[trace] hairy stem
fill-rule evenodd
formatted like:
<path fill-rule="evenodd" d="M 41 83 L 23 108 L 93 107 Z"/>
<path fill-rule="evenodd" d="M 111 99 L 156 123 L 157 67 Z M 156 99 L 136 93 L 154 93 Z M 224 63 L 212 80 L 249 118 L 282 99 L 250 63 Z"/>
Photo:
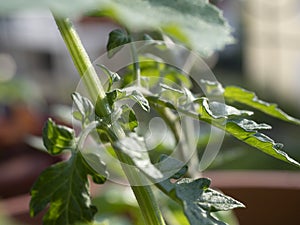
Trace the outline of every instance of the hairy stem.
<path fill-rule="evenodd" d="M 97 103 L 97 108 L 99 115 L 105 117 L 111 115 L 111 108 L 106 99 L 106 94 L 93 66 L 82 44 L 78 35 L 71 22 L 68 18 L 60 18 L 53 15 L 56 23 L 68 49 L 76 68 L 79 74 L 84 81 L 86 86 L 93 101 Z M 147 225 L 165 225 L 164 221 L 156 201 L 154 197 L 150 186 L 131 186 L 141 209 L 142 214 Z M 142 175 L 135 168 L 123 167 L 125 173 L 130 183 L 136 179 L 142 179 Z M 112 142 L 117 141 L 125 136 L 124 132 L 120 126 L 115 126 L 111 134 L 110 138 Z M 132 165 L 132 160 L 125 155 L 120 151 L 116 149 L 116 152 L 120 160 L 125 164 Z"/>
<path fill-rule="evenodd" d="M 100 98 L 105 98 L 105 93 L 101 84 L 97 76 L 97 74 L 82 44 L 80 39 L 71 22 L 68 18 L 59 18 L 54 15 L 55 21 L 64 40 L 71 56 L 75 66 L 80 75 L 84 80 L 90 95 L 93 100 L 97 100 L 98 94 Z"/>

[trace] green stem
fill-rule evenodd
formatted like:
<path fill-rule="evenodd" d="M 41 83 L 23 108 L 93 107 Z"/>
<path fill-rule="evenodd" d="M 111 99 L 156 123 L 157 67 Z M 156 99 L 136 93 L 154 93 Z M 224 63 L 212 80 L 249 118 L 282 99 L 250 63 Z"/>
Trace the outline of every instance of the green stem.
<path fill-rule="evenodd" d="M 61 18 L 57 17 L 53 14 L 56 23 L 68 49 L 77 70 L 82 79 L 83 79 L 91 98 L 93 102 L 97 101 L 98 111 L 104 116 L 109 115 L 111 112 L 110 106 L 107 102 L 105 93 L 101 83 L 87 53 L 84 48 L 78 35 L 71 22 L 68 18 Z"/>
<path fill-rule="evenodd" d="M 150 225 L 165 225 L 165 223 L 160 211 L 160 210 L 155 200 L 155 198 L 152 191 L 151 186 L 147 185 L 143 185 L 145 186 L 131 186 L 143 215 L 145 222 L 145 224 Z M 123 154 L 121 154 L 121 151 L 117 149 L 116 153 L 118 157 L 125 164 L 122 164 L 122 168 L 124 171 L 128 179 L 129 183 L 141 184 L 141 185 L 145 182 L 145 178 L 143 174 L 135 168 L 128 168 L 128 165 L 132 165 L 132 161 L 130 158 Z"/>
<path fill-rule="evenodd" d="M 141 72 L 138 56 L 135 44 L 132 37 L 130 37 L 130 41 L 131 51 L 133 63 L 133 67 L 135 74 L 136 84 L 139 88 L 141 85 Z"/>
<path fill-rule="evenodd" d="M 54 15 L 54 18 L 71 56 L 77 70 L 84 81 L 86 86 L 93 101 L 97 101 L 98 112 L 102 116 L 107 116 L 111 114 L 111 109 L 106 99 L 106 95 L 101 83 L 93 66 L 82 44 L 78 35 L 71 22 L 68 18 L 59 18 Z M 165 225 L 164 221 L 156 201 L 154 197 L 150 186 L 131 186 L 134 193 L 139 204 L 146 225 Z M 131 185 L 135 179 L 142 179 L 140 172 L 136 169 L 132 169 L 128 167 L 123 167 L 125 173 Z M 113 128 L 113 133 L 111 133 L 110 138 L 112 142 L 118 141 L 119 139 L 124 137 L 125 135 L 121 127 L 119 126 Z M 126 164 L 132 165 L 132 160 L 128 157 L 118 150 L 115 150 L 120 160 Z"/>
<path fill-rule="evenodd" d="M 144 219 L 147 225 L 165 225 L 165 223 L 159 208 L 157 204 L 151 188 L 149 185 L 140 186 L 136 186 L 130 185 L 136 197 L 138 203 L 142 212 Z M 119 148 L 113 144 L 112 144 L 115 150 L 115 152 L 121 162 L 123 161 L 122 168 L 125 173 L 130 184 L 138 184 L 142 185 L 144 183 L 145 179 L 144 175 L 139 171 L 135 168 L 128 167 L 128 165 L 133 165 L 131 158 L 124 154 L 122 154 L 121 149 L 117 149 Z M 111 143 L 115 143 L 121 137 L 118 137 L 118 132 L 115 131 L 121 129 L 117 123 L 116 123 L 112 128 L 108 130 L 109 136 Z"/>

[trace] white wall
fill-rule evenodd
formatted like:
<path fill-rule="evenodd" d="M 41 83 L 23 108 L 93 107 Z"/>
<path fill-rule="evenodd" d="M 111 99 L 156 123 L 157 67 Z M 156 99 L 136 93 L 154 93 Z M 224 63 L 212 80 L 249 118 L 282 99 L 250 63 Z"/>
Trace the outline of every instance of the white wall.
<path fill-rule="evenodd" d="M 243 10 L 245 37 L 245 71 L 248 76 L 248 80 L 259 88 L 262 88 L 266 94 L 272 94 L 276 98 L 282 98 L 290 103 L 295 102 L 300 109 L 300 102 L 299 98 L 300 94 L 300 0 L 275 0 L 271 1 L 261 0 L 252 0 L 250 1 L 244 1 L 242 9 Z"/>

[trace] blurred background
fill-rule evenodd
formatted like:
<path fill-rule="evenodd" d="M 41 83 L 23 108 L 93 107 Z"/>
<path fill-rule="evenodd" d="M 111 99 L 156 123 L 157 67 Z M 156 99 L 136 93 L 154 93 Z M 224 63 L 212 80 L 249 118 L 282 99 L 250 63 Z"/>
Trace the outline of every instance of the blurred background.
<path fill-rule="evenodd" d="M 51 157 L 39 150 L 41 144 L 39 138 L 44 122 L 50 116 L 56 116 L 59 121 L 63 107 L 71 105 L 71 93 L 77 88 L 79 77 L 49 11 L 26 11 L 15 15 L 0 17 L 0 190 L 0 216 L 9 215 L 25 224 L 40 224 L 40 218 L 30 219 L 26 213 L 28 209 L 28 193 L 32 184 L 42 170 L 53 163 L 60 161 L 60 157 Z M 296 0 L 287 0 L 265 1 L 257 0 L 247 1 L 225 0 L 223 1 L 211 1 L 223 10 L 226 17 L 233 28 L 236 44 L 228 46 L 222 51 L 216 53 L 206 60 L 217 78 L 223 85 L 237 85 L 256 92 L 260 98 L 269 102 L 275 102 L 290 115 L 300 119 L 300 2 Z M 300 178 L 299 169 L 246 146 L 233 138 L 226 136 L 219 154 L 204 174 L 212 177 L 213 185 L 244 202 L 250 204 L 247 210 L 238 210 L 236 214 L 241 225 L 252 224 L 292 224 L 285 221 L 300 222 L 296 212 L 300 210 Z M 109 32 L 118 26 L 105 18 L 95 20 L 86 18 L 78 20 L 75 24 L 78 32 L 92 60 L 105 52 Z M 131 224 L 130 221 L 135 220 L 139 224 L 143 224 L 135 213 L 137 206 L 134 200 L 123 199 L 117 185 L 111 184 L 113 188 L 104 195 L 104 190 L 95 190 L 96 199 L 95 204 L 105 201 L 108 208 L 102 209 L 103 214 L 98 217 L 118 212 L 124 214 L 126 219 L 114 218 L 116 221 L 110 224 Z M 255 111 L 255 120 L 273 125 L 273 129 L 264 133 L 285 145 L 285 152 L 300 162 L 300 127 L 267 117 Z M 286 213 L 257 207 L 277 198 L 277 204 L 287 206 Z M 261 217 L 271 217 L 275 217 L 275 222 L 269 220 L 262 222 Z M 14 223 L 5 218 L 3 223 L 0 218 L 0 224 Z M 204 144 L 199 140 L 199 155 Z M 254 196 L 262 202 L 252 202 Z M 172 213 L 166 212 L 172 222 Z M 236 219 L 231 218 L 233 224 L 237 223 Z M 257 210 L 266 214 L 255 214 Z M 124 192 L 130 191 L 121 187 Z M 232 178 L 232 184 L 227 183 Z M 283 192 L 286 197 L 280 197 Z M 176 212 L 176 207 L 172 206 Z"/>

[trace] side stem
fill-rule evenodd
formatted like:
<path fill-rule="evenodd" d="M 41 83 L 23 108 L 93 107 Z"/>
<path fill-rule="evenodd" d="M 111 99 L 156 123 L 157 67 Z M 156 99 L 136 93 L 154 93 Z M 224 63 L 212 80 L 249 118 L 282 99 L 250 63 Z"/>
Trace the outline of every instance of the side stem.
<path fill-rule="evenodd" d="M 139 88 L 141 85 L 141 71 L 140 67 L 139 60 L 136 47 L 132 36 L 130 38 L 130 44 L 132 57 L 133 63 L 133 67 L 135 74 L 136 84 Z"/>

